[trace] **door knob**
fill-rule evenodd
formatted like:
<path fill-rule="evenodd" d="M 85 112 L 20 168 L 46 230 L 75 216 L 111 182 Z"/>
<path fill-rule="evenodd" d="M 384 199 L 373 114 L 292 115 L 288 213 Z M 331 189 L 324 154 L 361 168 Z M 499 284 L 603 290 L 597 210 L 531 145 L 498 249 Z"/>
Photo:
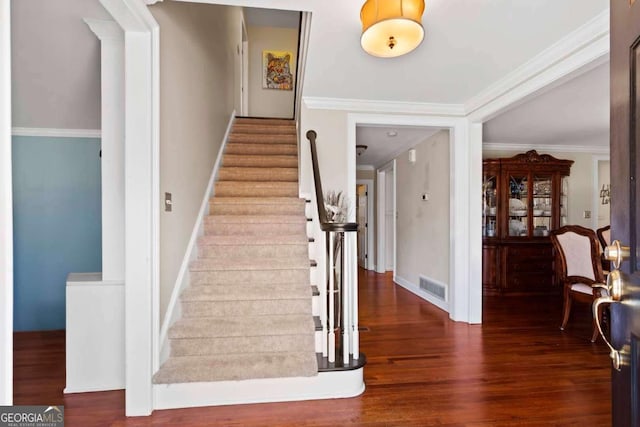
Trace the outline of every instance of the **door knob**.
<path fill-rule="evenodd" d="M 602 330 L 600 323 L 599 313 L 603 304 L 611 304 L 620 302 L 623 296 L 625 284 L 629 281 L 619 269 L 621 262 L 630 256 L 630 251 L 629 247 L 621 246 L 619 241 L 617 240 L 605 249 L 605 255 L 606 259 L 613 262 L 613 270 L 608 274 L 607 278 L 606 285 L 596 285 L 597 287 L 605 289 L 608 294 L 600 297 L 595 300 L 593 304 L 593 314 L 595 322 L 599 332 L 610 351 L 610 356 L 615 370 L 619 371 L 628 356 L 628 349 L 626 345 L 622 350 L 616 350 L 606 337 Z"/>
<path fill-rule="evenodd" d="M 609 261 L 613 262 L 614 269 L 619 269 L 621 262 L 626 259 L 630 258 L 630 247 L 626 246 L 622 246 L 618 240 L 616 240 L 610 245 L 604 248 L 604 254 L 605 258 Z"/>

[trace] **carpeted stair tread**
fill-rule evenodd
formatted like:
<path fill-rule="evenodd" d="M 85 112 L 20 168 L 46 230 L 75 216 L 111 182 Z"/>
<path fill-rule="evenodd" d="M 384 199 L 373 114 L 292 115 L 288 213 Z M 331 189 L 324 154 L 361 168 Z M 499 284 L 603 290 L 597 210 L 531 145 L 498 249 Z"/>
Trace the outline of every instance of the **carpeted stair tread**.
<path fill-rule="evenodd" d="M 239 155 L 237 154 L 260 155 L 297 155 L 297 145 L 294 143 L 274 143 L 266 144 L 264 143 L 240 142 L 230 143 L 227 145 L 225 153 Z"/>
<path fill-rule="evenodd" d="M 242 316 L 219 316 L 188 318 L 181 318 L 169 329 L 169 338 L 202 338 L 242 336 L 292 335 L 308 333 L 315 330 L 315 324 L 311 314 L 285 314 L 280 315 L 254 316 L 250 315 Z"/>
<path fill-rule="evenodd" d="M 235 120 L 234 124 L 240 124 L 263 125 L 286 125 L 295 126 L 295 120 L 293 119 L 278 118 L 262 117 L 255 117 L 237 116 Z"/>
<path fill-rule="evenodd" d="M 265 283 L 260 285 L 250 286 L 238 286 L 235 284 L 228 284 L 217 286 L 191 286 L 185 289 L 181 294 L 181 301 L 208 301 L 261 300 L 296 299 L 309 299 L 313 293 L 313 288 L 309 285 L 301 285 L 298 283 Z"/>
<path fill-rule="evenodd" d="M 298 172 L 297 168 L 278 168 L 256 167 L 224 167 L 220 169 L 218 177 L 219 182 L 224 181 L 259 181 L 282 182 L 293 182 L 297 183 L 298 177 Z"/>
<path fill-rule="evenodd" d="M 209 215 L 204 219 L 207 224 L 214 224 L 218 223 L 231 224 L 267 224 L 265 225 L 274 224 L 306 224 L 307 220 L 304 216 L 296 215 Z"/>
<path fill-rule="evenodd" d="M 286 205 L 305 206 L 306 200 L 298 197 L 269 197 L 265 196 L 261 197 L 226 197 L 217 195 L 209 201 L 212 204 L 248 204 L 267 205 L 271 204 L 278 205 Z"/>
<path fill-rule="evenodd" d="M 245 271 L 256 270 L 262 271 L 269 270 L 293 270 L 308 269 L 310 265 L 309 258 L 268 258 L 256 259 L 248 257 L 248 258 L 227 259 L 209 258 L 198 259 L 192 262 L 190 266 L 190 271 L 204 271 L 235 270 L 241 270 Z"/>
<path fill-rule="evenodd" d="M 254 143 L 271 144 L 273 143 L 280 144 L 284 143 L 297 144 L 297 134 L 279 134 L 257 133 L 242 133 L 232 132 L 229 136 L 229 143 Z"/>
<path fill-rule="evenodd" d="M 317 375 L 317 364 L 316 355 L 309 352 L 288 352 L 286 353 L 243 354 L 235 354 L 177 357 L 169 359 L 162 367 L 154 377 L 154 383 L 158 384 L 167 383 L 178 383 L 212 381 L 232 381 L 248 379 L 311 376 Z"/>
<path fill-rule="evenodd" d="M 254 236 L 273 236 L 281 234 L 306 234 L 306 222 L 302 223 L 289 223 L 285 222 L 271 223 L 250 223 L 246 222 L 228 223 L 215 223 L 204 222 L 205 235 L 230 235 L 245 236 L 249 235 Z"/>
<path fill-rule="evenodd" d="M 308 239 L 305 235 L 298 233 L 294 234 L 268 235 L 260 235 L 254 236 L 248 235 L 236 236 L 214 235 L 205 235 L 200 238 L 198 242 L 198 246 L 215 245 L 225 246 L 236 245 L 278 245 L 303 244 L 308 244 Z"/>
<path fill-rule="evenodd" d="M 239 286 L 252 286 L 259 285 L 263 283 L 307 283 L 310 279 L 310 271 L 307 269 L 297 269 L 275 270 L 214 270 L 190 271 L 190 282 L 192 286 L 219 286 L 233 283 Z"/>
<path fill-rule="evenodd" d="M 296 155 L 271 155 L 267 156 L 257 155 L 248 155 L 244 154 L 240 155 L 234 154 L 225 154 L 222 161 L 222 167 L 231 167 L 235 166 L 242 167 L 298 167 L 298 159 Z"/>
<path fill-rule="evenodd" d="M 287 314 L 308 314 L 312 308 L 312 304 L 311 300 L 307 295 L 307 298 L 284 298 L 277 300 L 246 300 L 224 301 L 182 301 L 182 314 L 183 318 L 197 318 L 213 316 L 241 316 L 247 313 L 258 316 L 282 315 Z"/>
<path fill-rule="evenodd" d="M 257 197 L 262 195 L 267 196 L 285 196 L 294 197 L 298 195 L 298 182 L 271 182 L 249 181 L 244 182 L 232 181 L 218 181 L 215 185 L 215 194 L 222 196 L 253 196 Z"/>
<path fill-rule="evenodd" d="M 298 335 L 271 335 L 255 337 L 226 337 L 204 338 L 173 339 L 172 343 L 171 352 L 172 356 L 203 356 L 217 354 L 258 353 L 289 352 L 308 351 L 308 349 L 314 347 L 314 337 L 310 334 Z"/>
<path fill-rule="evenodd" d="M 272 123 L 267 125 L 263 124 L 262 125 L 254 123 L 251 124 L 235 122 L 232 128 L 232 133 L 265 134 L 279 134 L 296 135 L 296 129 L 295 124 L 291 123 L 276 124 Z"/>
<path fill-rule="evenodd" d="M 268 243 L 260 245 L 256 244 L 211 245 L 204 245 L 199 248 L 198 255 L 201 258 L 230 258 L 245 257 L 260 258 L 297 257 L 308 256 L 309 252 L 308 243 L 304 243 L 286 244 L 272 244 Z"/>

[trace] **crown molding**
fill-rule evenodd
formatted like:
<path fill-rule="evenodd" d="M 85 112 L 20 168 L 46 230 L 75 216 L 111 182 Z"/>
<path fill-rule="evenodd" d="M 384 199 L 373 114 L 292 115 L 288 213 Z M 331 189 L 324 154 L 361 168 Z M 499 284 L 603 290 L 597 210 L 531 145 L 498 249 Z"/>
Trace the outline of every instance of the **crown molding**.
<path fill-rule="evenodd" d="M 376 168 L 372 165 L 357 165 L 356 169 L 360 171 L 374 171 L 375 169 Z"/>
<path fill-rule="evenodd" d="M 148 5 L 153 5 L 161 1 L 164 1 L 162 0 L 144 0 L 147 6 Z"/>
<path fill-rule="evenodd" d="M 610 150 L 608 146 L 591 146 L 567 144 L 539 144 L 495 143 L 490 143 L 484 142 L 482 146 L 483 151 L 512 151 L 523 152 L 531 150 L 535 150 L 539 152 L 554 152 L 577 153 L 600 154 L 609 154 Z"/>
<path fill-rule="evenodd" d="M 566 78 L 585 72 L 607 61 L 610 48 L 609 34 L 610 18 L 609 9 L 601 13 L 516 69 L 465 102 L 465 110 L 473 121 L 486 121 L 502 111 L 506 107 L 523 100 L 528 96 L 555 82 L 559 82 Z"/>
<path fill-rule="evenodd" d="M 37 128 L 15 127 L 12 130 L 12 136 L 19 136 L 42 137 L 56 137 L 79 138 L 101 138 L 101 130 L 97 129 L 68 129 L 46 128 Z"/>
<path fill-rule="evenodd" d="M 390 101 L 355 99 L 332 98 L 324 97 L 312 97 L 306 96 L 302 98 L 306 107 L 311 109 L 332 110 L 339 110 L 365 112 L 411 114 L 448 116 L 462 117 L 465 116 L 465 110 L 463 104 L 450 104 L 430 103 Z"/>

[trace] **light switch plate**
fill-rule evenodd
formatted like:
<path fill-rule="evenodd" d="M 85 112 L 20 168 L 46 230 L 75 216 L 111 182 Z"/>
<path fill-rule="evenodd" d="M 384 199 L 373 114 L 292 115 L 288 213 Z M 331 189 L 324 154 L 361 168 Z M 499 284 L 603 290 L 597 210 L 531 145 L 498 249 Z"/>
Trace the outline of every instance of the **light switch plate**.
<path fill-rule="evenodd" d="M 167 212 L 171 212 L 172 210 L 172 194 L 168 192 L 165 192 L 164 204 L 166 213 Z"/>
<path fill-rule="evenodd" d="M 586 219 L 590 219 L 591 217 L 591 211 L 587 210 L 586 209 L 583 213 L 583 218 Z"/>

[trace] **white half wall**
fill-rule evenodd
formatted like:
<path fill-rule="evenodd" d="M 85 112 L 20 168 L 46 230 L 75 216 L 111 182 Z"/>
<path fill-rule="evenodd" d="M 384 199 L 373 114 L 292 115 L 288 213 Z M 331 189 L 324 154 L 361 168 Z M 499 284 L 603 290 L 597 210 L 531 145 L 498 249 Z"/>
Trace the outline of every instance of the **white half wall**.
<path fill-rule="evenodd" d="M 12 161 L 11 138 L 11 40 L 10 0 L 0 0 L 0 22 L 4 23 L 0 27 L 0 406 L 8 406 L 13 404 L 13 231 L 12 208 Z"/>
<path fill-rule="evenodd" d="M 240 8 L 192 3 L 162 2 L 148 8 L 160 25 L 160 194 L 172 193 L 172 212 L 162 211 L 160 219 L 160 322 L 162 324 L 199 209 L 231 114 L 234 109 L 235 89 L 232 84 L 225 84 L 220 82 L 234 82 L 235 60 L 237 45 L 242 43 L 242 17 Z"/>

